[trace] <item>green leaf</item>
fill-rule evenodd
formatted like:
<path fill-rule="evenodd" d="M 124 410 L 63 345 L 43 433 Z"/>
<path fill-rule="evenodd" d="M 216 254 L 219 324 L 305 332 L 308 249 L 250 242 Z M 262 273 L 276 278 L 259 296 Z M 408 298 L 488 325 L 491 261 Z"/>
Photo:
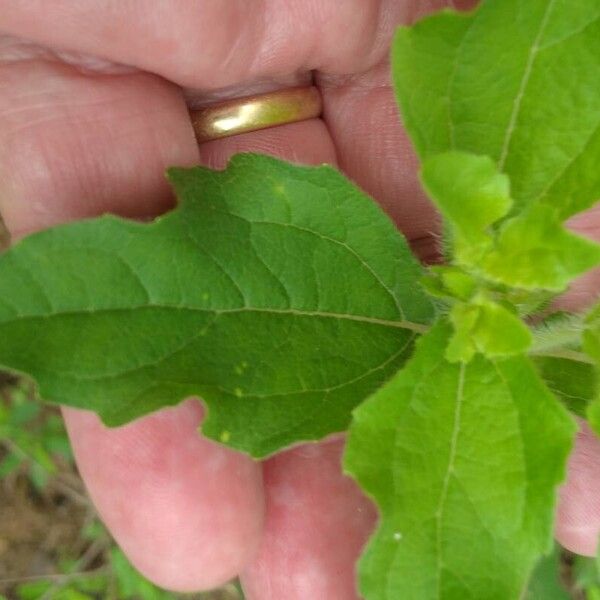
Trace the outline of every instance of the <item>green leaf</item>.
<path fill-rule="evenodd" d="M 421 178 L 427 192 L 451 227 L 454 250 L 454 259 L 459 263 L 473 265 L 492 244 L 492 238 L 488 229 L 508 213 L 512 205 L 510 194 L 510 183 L 507 177 L 499 173 L 494 163 L 490 158 L 458 152 L 450 152 L 434 156 L 425 161 L 421 173 Z"/>
<path fill-rule="evenodd" d="M 532 339 L 531 332 L 521 319 L 506 308 L 497 303 L 485 300 L 479 300 L 468 304 L 464 303 L 456 304 L 450 312 L 450 320 L 454 326 L 455 332 L 449 343 L 446 353 L 446 358 L 451 362 L 469 362 L 475 353 L 479 352 L 491 358 L 508 356 L 525 352 L 531 344 Z"/>
<path fill-rule="evenodd" d="M 567 407 L 570 411 L 580 417 L 584 417 L 588 406 L 594 399 L 596 395 L 597 368 L 589 363 L 573 359 L 548 356 L 535 356 L 534 362 L 542 378 L 551 390 Z"/>
<path fill-rule="evenodd" d="M 347 427 L 351 409 L 393 375 L 410 352 L 413 338 L 433 316 L 433 306 L 418 284 L 423 272 L 402 237 L 378 206 L 331 167 L 297 167 L 260 155 L 239 155 L 223 173 L 202 168 L 172 170 L 169 175 L 181 203 L 179 208 L 150 224 L 138 224 L 110 216 L 66 225 L 31 236 L 0 257 L 0 365 L 35 377 L 43 399 L 95 410 L 109 425 L 117 425 L 191 395 L 201 395 L 210 408 L 203 432 L 260 457 L 299 440 L 315 439 Z"/>
<path fill-rule="evenodd" d="M 598 385 L 598 367 L 600 367 L 600 304 L 597 305 L 591 309 L 585 320 L 585 329 L 583 333 L 583 351 L 595 362 L 595 367 L 594 371 L 597 376 L 592 380 L 595 385 L 593 397 L 593 401 L 587 405 L 585 415 L 590 426 L 595 433 L 600 437 L 600 389 Z"/>
<path fill-rule="evenodd" d="M 17 589 L 19 600 L 40 600 L 45 597 L 54 600 L 94 600 L 97 596 L 88 594 L 77 589 L 77 581 L 67 587 L 57 584 L 49 579 L 45 581 L 36 581 L 19 585 Z"/>
<path fill-rule="evenodd" d="M 595 0 L 484 0 L 478 10 L 467 16 L 446 12 L 426 19 L 412 27 L 401 29 L 395 40 L 393 55 L 394 81 L 405 124 L 422 159 L 451 149 L 492 157 L 501 171 L 510 177 L 514 199 L 519 209 L 538 201 L 558 208 L 561 219 L 591 206 L 600 196 L 600 96 L 597 92 L 597 83 L 600 79 L 600 4 Z"/>
<path fill-rule="evenodd" d="M 12 403 L 10 414 L 10 426 L 21 428 L 29 423 L 39 415 L 41 408 L 39 404 L 33 401 L 27 400 L 22 403 Z"/>
<path fill-rule="evenodd" d="M 470 274 L 456 267 L 431 267 L 430 270 L 434 273 L 438 273 L 442 282 L 443 286 L 447 293 L 454 297 L 463 300 L 469 300 L 477 290 L 477 283 Z"/>
<path fill-rule="evenodd" d="M 164 591 L 147 581 L 130 563 L 122 551 L 115 547 L 110 550 L 110 562 L 116 582 L 118 590 L 119 598 L 135 600 L 172 600 L 174 597 L 171 593 Z"/>
<path fill-rule="evenodd" d="M 5 478 L 13 472 L 23 463 L 23 459 L 15 454 L 11 453 L 5 456 L 0 462 L 0 479 Z"/>
<path fill-rule="evenodd" d="M 477 290 L 478 283 L 473 276 L 458 267 L 452 266 L 433 266 L 428 269 L 428 273 L 421 281 L 427 292 L 435 297 L 469 300 Z"/>
<path fill-rule="evenodd" d="M 600 304 L 596 304 L 589 312 L 585 320 L 585 328 L 583 332 L 583 349 L 596 363 L 600 365 Z"/>
<path fill-rule="evenodd" d="M 560 565 L 561 553 L 559 548 L 556 544 L 554 550 L 539 561 L 530 579 L 527 592 L 524 596 L 522 600 L 569 600 L 571 597 L 563 586 L 560 581 Z"/>
<path fill-rule="evenodd" d="M 600 591 L 600 568 L 599 557 L 587 557 L 574 555 L 573 559 L 572 574 L 576 590 L 584 590 L 586 593 L 587 600 L 592 600 L 596 596 L 590 593 Z"/>
<path fill-rule="evenodd" d="M 528 290 L 541 290 L 562 291 L 572 279 L 600 263 L 600 246 L 591 241 L 574 235 L 563 226 L 555 209 L 549 206 L 537 205 L 504 223 L 499 232 L 492 231 L 491 227 L 509 212 L 512 203 L 508 177 L 499 173 L 492 159 L 459 152 L 449 152 L 426 159 L 420 174 L 427 191 L 449 225 L 453 251 L 453 261 L 469 270 L 497 283 Z"/>
<path fill-rule="evenodd" d="M 575 424 L 538 377 L 530 361 L 525 356 L 493 361 L 477 356 L 470 364 L 448 364 L 443 355 L 451 330 L 442 322 L 419 340 L 413 357 L 394 379 L 354 411 L 345 459 L 345 468 L 376 501 L 381 511 L 381 522 L 360 563 L 361 591 L 368 600 L 418 599 L 423 600 L 516 600 L 522 593 L 529 574 L 539 555 L 550 550 L 557 487 L 564 477 L 566 460 L 575 434 Z"/>
<path fill-rule="evenodd" d="M 576 277 L 600 263 L 600 246 L 594 242 L 572 234 L 561 224 L 554 209 L 548 206 L 538 205 L 505 223 L 498 237 L 495 249 L 487 254 L 482 260 L 481 268 L 487 277 L 510 286 L 531 290 L 549 290 L 560 293 Z"/>
<path fill-rule="evenodd" d="M 458 61 L 461 42 L 471 26 L 474 19 L 470 16 L 448 11 L 443 11 L 420 21 L 411 27 L 403 27 L 398 29 L 392 49 L 392 74 L 397 97 L 402 111 L 404 125 L 409 133 L 419 155 L 422 159 L 454 149 L 450 100 L 449 92 L 454 72 Z"/>
<path fill-rule="evenodd" d="M 600 592 L 600 575 L 598 565 L 598 557 L 587 557 L 574 555 L 573 559 L 572 574 L 576 590 L 585 592 L 586 600 L 595 600 Z"/>
<path fill-rule="evenodd" d="M 587 421 L 590 427 L 594 432 L 598 436 L 600 436 L 600 398 L 595 398 L 587 407 L 585 415 Z"/>

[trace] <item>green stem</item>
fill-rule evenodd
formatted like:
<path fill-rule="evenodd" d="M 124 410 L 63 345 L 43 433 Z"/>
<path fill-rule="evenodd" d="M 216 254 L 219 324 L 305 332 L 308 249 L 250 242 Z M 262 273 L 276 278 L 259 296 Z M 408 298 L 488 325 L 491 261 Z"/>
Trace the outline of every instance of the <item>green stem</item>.
<path fill-rule="evenodd" d="M 539 356 L 555 358 L 560 358 L 588 364 L 595 365 L 595 361 L 584 353 L 568 349 L 554 349 L 550 350 L 546 350 L 538 351 L 532 350 L 530 354 L 533 356 Z"/>

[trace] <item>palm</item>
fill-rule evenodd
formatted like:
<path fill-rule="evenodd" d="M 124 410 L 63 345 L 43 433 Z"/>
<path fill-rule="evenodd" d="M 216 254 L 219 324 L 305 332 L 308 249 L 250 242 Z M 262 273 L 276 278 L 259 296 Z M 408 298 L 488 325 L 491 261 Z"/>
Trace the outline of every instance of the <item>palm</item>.
<path fill-rule="evenodd" d="M 0 210 L 14 237 L 60 222 L 110 211 L 138 218 L 159 214 L 172 202 L 162 174 L 165 166 L 203 163 L 219 167 L 235 151 L 255 150 L 306 163 L 334 162 L 386 207 L 424 260 L 434 255 L 435 216 L 420 191 L 416 176 L 416 163 L 398 120 L 386 62 L 387 50 L 394 25 L 413 19 L 418 13 L 445 5 L 444 0 L 417 2 L 393 0 L 262 1 L 256 11 L 246 11 L 246 1 L 199 0 L 185 4 L 164 0 L 137 14 L 138 2 L 101 3 L 103 8 L 81 8 L 87 3 L 54 2 L 52 10 L 40 1 L 11 3 L 0 13 L 0 28 L 11 35 L 136 66 L 140 71 L 119 68 L 71 54 L 60 58 L 10 37 L 0 38 Z M 117 430 L 105 430 L 91 414 L 65 409 L 65 416 L 83 476 L 100 513 L 137 566 L 161 585 L 185 590 L 214 586 L 240 572 L 250 598 L 321 598 L 347 600 L 355 596 L 353 565 L 375 521 L 374 509 L 340 471 L 341 440 L 325 442 L 285 452 L 259 466 L 245 457 L 200 438 L 196 430 L 202 412 L 197 402 L 190 401 Z M 223 89 L 235 96 L 303 81 L 314 68 L 325 100 L 325 118 L 196 146 L 180 86 L 188 88 L 188 98 L 206 101 L 213 92 L 189 91 Z M 560 528 L 563 540 L 578 550 L 589 550 L 600 525 L 600 511 L 588 508 L 600 485 L 600 452 L 594 439 L 584 438 L 571 486 L 565 491 Z M 64 59 L 93 67 L 91 72 L 64 63 Z"/>

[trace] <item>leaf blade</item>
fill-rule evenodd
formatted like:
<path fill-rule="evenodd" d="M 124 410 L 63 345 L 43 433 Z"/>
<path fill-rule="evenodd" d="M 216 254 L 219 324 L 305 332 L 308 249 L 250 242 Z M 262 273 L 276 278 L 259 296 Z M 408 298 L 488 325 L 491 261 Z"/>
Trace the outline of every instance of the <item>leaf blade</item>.
<path fill-rule="evenodd" d="M 600 9 L 594 0 L 584 0 L 575 4 L 562 0 L 533 0 L 525 5 L 517 0 L 485 0 L 474 13 L 464 17 L 450 13 L 425 19 L 397 38 L 394 53 L 394 77 L 405 124 L 422 159 L 452 149 L 492 157 L 512 181 L 514 198 L 519 210 L 536 202 L 556 206 L 562 219 L 588 208 L 600 197 L 600 180 L 596 167 L 600 153 L 600 99 L 595 92 L 595 83 L 600 76 Z"/>
<path fill-rule="evenodd" d="M 438 325 L 419 340 L 414 356 L 392 381 L 355 411 L 345 458 L 345 468 L 379 504 L 382 515 L 379 530 L 369 544 L 361 564 L 362 592 L 369 599 L 415 598 L 434 599 L 518 598 L 537 556 L 550 548 L 555 490 L 564 474 L 565 462 L 575 430 L 573 423 L 540 381 L 528 361 L 522 357 L 492 362 L 478 356 L 471 364 L 451 365 L 444 360 L 444 349 L 451 331 L 447 325 Z"/>
<path fill-rule="evenodd" d="M 297 168 L 271 158 L 249 155 L 235 158 L 224 173 L 200 169 L 170 173 L 182 202 L 179 208 L 151 224 L 132 223 L 112 217 L 70 224 L 32 236 L 0 257 L 0 365 L 33 375 L 46 399 L 97 410 L 107 423 L 116 425 L 194 394 L 202 395 L 210 408 L 204 431 L 217 439 L 227 437 L 231 445 L 262 456 L 300 439 L 313 439 L 346 427 L 352 407 L 394 372 L 407 356 L 416 332 L 423 329 L 434 310 L 417 283 L 422 271 L 402 237 L 378 207 L 331 168 Z"/>

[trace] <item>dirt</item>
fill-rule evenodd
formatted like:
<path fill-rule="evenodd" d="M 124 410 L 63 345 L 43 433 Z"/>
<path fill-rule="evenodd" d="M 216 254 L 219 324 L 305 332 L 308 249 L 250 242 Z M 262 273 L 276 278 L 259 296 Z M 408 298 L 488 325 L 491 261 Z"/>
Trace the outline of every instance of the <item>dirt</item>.
<path fill-rule="evenodd" d="M 115 544 L 97 523 L 97 516 L 75 467 L 71 461 L 56 456 L 53 461 L 57 470 L 40 491 L 35 485 L 28 471 L 27 463 L 23 463 L 18 469 L 0 479 L 0 593 L 10 600 L 17 598 L 16 589 L 19 584 L 46 578 L 56 581 L 63 580 L 70 569 L 64 565 L 69 560 L 76 572 L 103 571 L 108 573 L 110 548 Z M 187 596 L 188 600 L 239 600 L 241 596 L 232 585 L 210 593 Z M 15 377 L 0 371 L 0 402 L 10 404 L 12 391 L 17 381 Z M 9 451 L 14 451 L 10 440 L 0 438 L 0 464 Z M 93 524 L 100 533 L 91 538 L 81 534 Z M 43 420 L 44 415 L 56 414 L 56 408 L 45 407 L 40 414 Z M 173 595 L 174 599 L 182 596 Z"/>
<path fill-rule="evenodd" d="M 19 473 L 5 478 L 0 483 L 0 505 L 2 509 L 0 513 L 0 579 L 6 582 L 0 589 L 3 594 L 11 591 L 16 580 L 25 580 L 43 575 L 54 575 L 57 570 L 57 563 L 66 556 L 77 556 L 81 544 L 80 533 L 90 509 L 82 505 L 78 505 L 63 492 L 51 485 L 41 494 L 36 491 L 24 474 Z"/>

